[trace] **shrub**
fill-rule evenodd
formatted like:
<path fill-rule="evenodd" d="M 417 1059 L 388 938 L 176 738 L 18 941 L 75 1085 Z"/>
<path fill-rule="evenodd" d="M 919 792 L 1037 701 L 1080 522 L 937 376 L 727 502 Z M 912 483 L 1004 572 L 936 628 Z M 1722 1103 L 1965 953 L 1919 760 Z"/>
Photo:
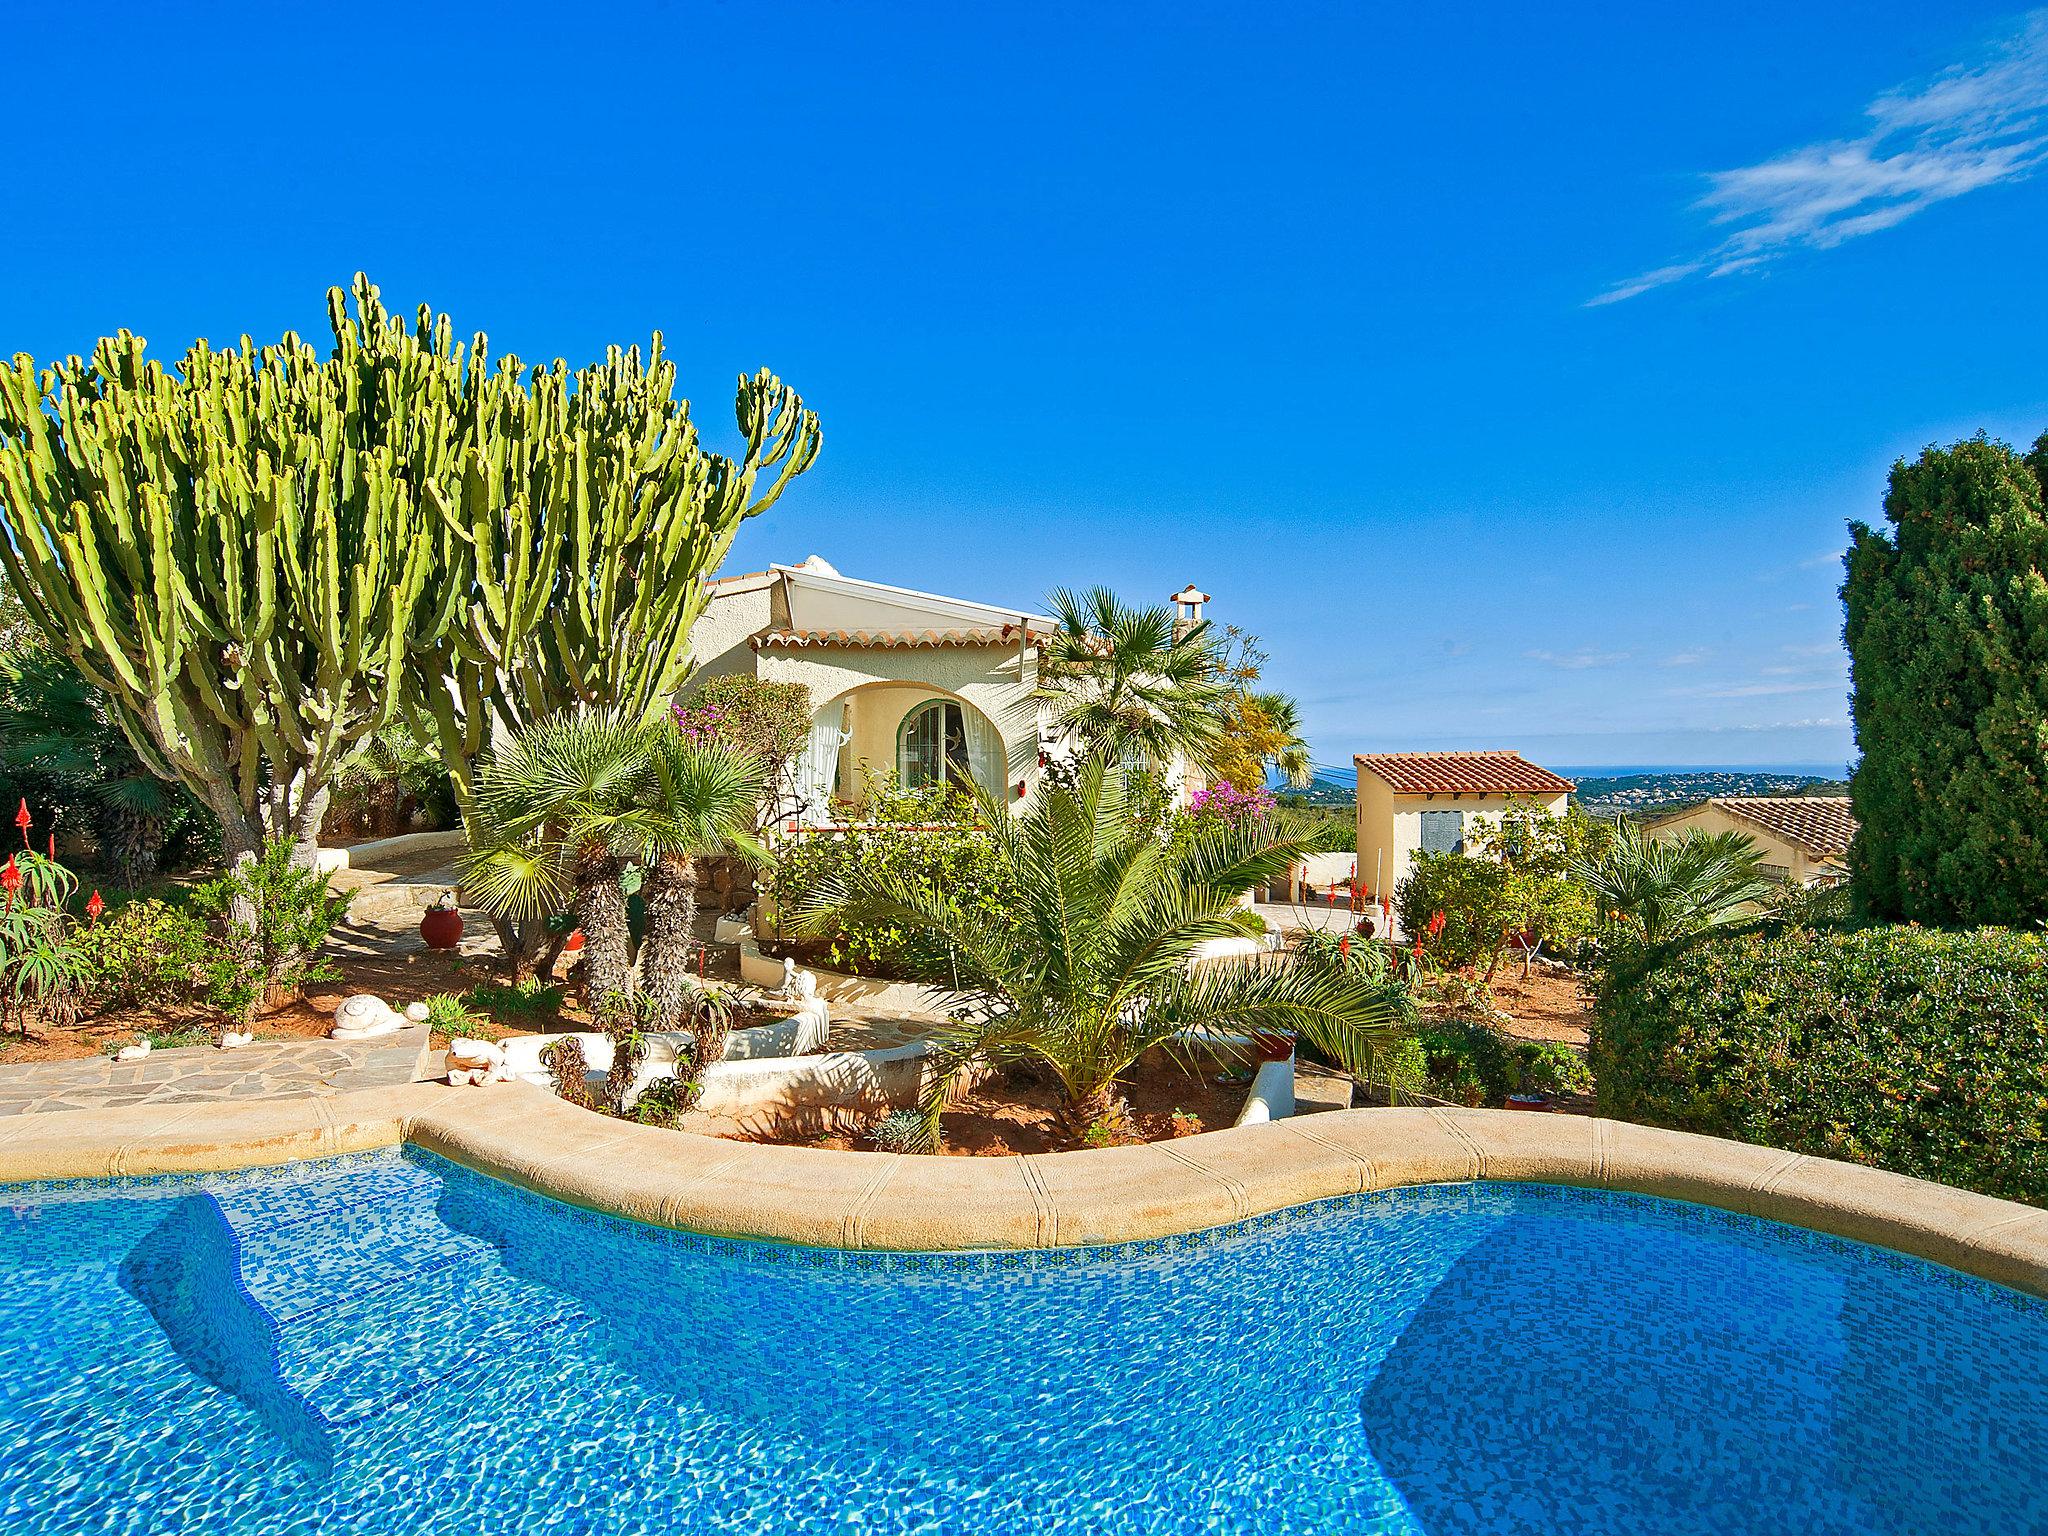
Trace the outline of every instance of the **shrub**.
<path fill-rule="evenodd" d="M 807 684 L 772 682 L 741 674 L 712 678 L 673 707 L 674 718 L 683 735 L 693 743 L 725 745 L 760 764 L 766 781 L 763 814 L 770 823 L 783 811 L 781 789 L 785 769 L 807 742 L 812 724 L 812 698 Z"/>
<path fill-rule="evenodd" d="M 194 891 L 191 906 L 212 925 L 213 954 L 205 966 L 206 1000 L 232 1020 L 246 1022 L 271 992 L 296 991 L 310 981 L 339 979 L 339 973 L 319 960 L 319 953 L 333 927 L 348 909 L 350 894 L 330 892 L 325 872 L 294 867 L 289 839 L 270 839 L 259 857 L 240 863 Z"/>
<path fill-rule="evenodd" d="M 2048 1204 L 2048 945 L 2039 935 L 1994 929 L 1958 932 L 1879 926 L 1845 933 L 1794 928 L 1706 936 L 1677 952 L 1609 970 L 1596 986 L 1592 1058 L 1602 1114 L 1867 1164 L 1998 1195 Z"/>
<path fill-rule="evenodd" d="M 1435 963 L 1452 967 L 1485 965 L 1488 981 L 1503 952 L 1518 934 L 1558 949 L 1573 950 L 1593 931 L 1593 895 L 1576 873 L 1587 856 L 1605 841 L 1606 833 L 1575 807 L 1557 816 L 1530 802 L 1513 802 L 1497 816 L 1479 817 L 1468 840 L 1475 852 L 1426 852 L 1417 854 L 1394 896 L 1403 930 L 1421 935 L 1441 913 L 1443 920 L 1428 942 Z"/>
<path fill-rule="evenodd" d="M 480 985 L 461 995 L 460 1003 L 472 1015 L 487 1014 L 495 1019 L 509 1017 L 518 1025 L 535 1024 L 544 1025 L 558 1016 L 565 1000 L 565 990 L 562 986 L 544 983 L 537 978 L 528 979 L 511 985 L 488 984 Z"/>
<path fill-rule="evenodd" d="M 985 833 L 972 820 L 974 802 L 953 789 L 895 798 L 877 812 L 909 825 L 861 826 L 794 838 L 780 845 L 768 889 L 781 911 L 791 911 L 821 892 L 850 890 L 890 876 L 947 893 L 961 905 L 1002 923 L 1015 893 L 1000 864 L 989 856 Z M 855 922 L 825 938 L 821 963 L 856 974 L 910 977 L 910 932 L 894 924 Z"/>
<path fill-rule="evenodd" d="M 1373 983 L 1385 982 L 1393 971 L 1393 964 L 1387 946 L 1378 940 L 1354 933 L 1346 933 L 1318 928 L 1297 930 L 1293 944 L 1298 953 L 1327 963 L 1341 965 L 1354 975 Z"/>
<path fill-rule="evenodd" d="M 1415 1033 L 1425 1061 L 1424 1091 L 1433 1097 L 1475 1106 L 1498 1102 L 1515 1089 L 1517 1078 L 1510 1043 L 1497 1032 L 1472 1020 L 1431 1020 Z"/>
<path fill-rule="evenodd" d="M 2026 457 L 1981 435 L 1894 464 L 1884 505 L 1885 528 L 1853 522 L 1842 593 L 1852 682 L 1851 708 L 1861 757 L 1851 788 L 1859 830 L 1848 855 L 1861 903 L 1881 917 L 1954 925 L 2036 923 L 2048 908 L 2048 743 L 2039 726 L 2048 707 L 2048 605 L 2042 602 L 2043 571 L 2048 569 L 2048 513 L 2044 513 L 2041 473 L 2048 464 L 2048 435 Z"/>
<path fill-rule="evenodd" d="M 83 985 L 87 1006 L 93 1011 L 169 1005 L 189 1001 L 204 967 L 213 957 L 213 946 L 203 921 L 192 913 L 157 900 L 139 900 L 110 911 L 94 923 L 73 926 L 70 940 L 85 962 Z"/>
<path fill-rule="evenodd" d="M 1591 1067 L 1581 1053 L 1562 1043 L 1546 1041 L 1519 1041 L 1514 1047 L 1515 1092 L 1555 1095 L 1584 1094 L 1593 1088 Z"/>

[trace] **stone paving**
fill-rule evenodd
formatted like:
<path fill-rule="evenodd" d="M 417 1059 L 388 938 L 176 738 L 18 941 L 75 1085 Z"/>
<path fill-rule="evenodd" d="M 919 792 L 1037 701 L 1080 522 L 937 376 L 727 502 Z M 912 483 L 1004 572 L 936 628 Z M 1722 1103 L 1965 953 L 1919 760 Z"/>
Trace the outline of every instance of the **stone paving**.
<path fill-rule="evenodd" d="M 175 1103 L 323 1098 L 362 1089 L 401 1085 L 415 1081 L 427 1035 L 423 1025 L 367 1042 L 300 1039 L 256 1043 L 229 1052 L 207 1045 L 154 1051 L 140 1061 L 117 1063 L 109 1057 L 0 1066 L 0 1116 Z"/>

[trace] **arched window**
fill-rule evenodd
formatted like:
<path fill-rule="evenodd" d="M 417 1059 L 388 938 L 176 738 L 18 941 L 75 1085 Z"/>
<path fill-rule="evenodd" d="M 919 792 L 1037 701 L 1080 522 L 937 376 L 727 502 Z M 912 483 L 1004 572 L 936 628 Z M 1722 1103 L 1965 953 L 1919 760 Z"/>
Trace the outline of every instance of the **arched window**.
<path fill-rule="evenodd" d="M 912 789 L 943 781 L 966 787 L 973 782 L 965 720 L 961 705 L 951 700 L 937 699 L 915 707 L 902 721 L 898 742 L 899 780 L 903 788 Z"/>

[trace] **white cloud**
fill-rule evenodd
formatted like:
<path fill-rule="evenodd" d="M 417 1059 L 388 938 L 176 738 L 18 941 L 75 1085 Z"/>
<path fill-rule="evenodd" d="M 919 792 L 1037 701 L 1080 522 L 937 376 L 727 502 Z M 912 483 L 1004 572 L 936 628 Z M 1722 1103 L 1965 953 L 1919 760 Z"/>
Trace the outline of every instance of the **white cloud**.
<path fill-rule="evenodd" d="M 1660 664 L 1665 667 L 1682 667 L 1696 665 L 1707 659 L 1712 653 L 1705 648 L 1695 647 L 1680 651 L 1664 658 Z"/>
<path fill-rule="evenodd" d="M 1524 653 L 1527 659 L 1566 670 L 1579 670 L 1616 665 L 1629 659 L 1629 652 L 1603 652 L 1591 647 L 1583 647 L 1576 651 L 1562 654 L 1547 650 L 1531 650 Z"/>
<path fill-rule="evenodd" d="M 1701 273 L 1711 278 L 1753 270 L 1799 249 L 1827 249 L 1898 224 L 1929 207 L 1973 191 L 2031 175 L 2048 157 L 2048 128 L 2040 116 L 2048 106 L 2048 11 L 2034 11 L 1978 61 L 1953 65 L 1926 81 L 1885 91 L 1864 108 L 1871 127 L 1859 137 L 1810 143 L 1753 165 L 1707 175 L 1707 189 L 1693 206 L 1729 233 L 1701 254 L 1623 280 L 1588 302 L 1592 306 L 1615 303 Z"/>

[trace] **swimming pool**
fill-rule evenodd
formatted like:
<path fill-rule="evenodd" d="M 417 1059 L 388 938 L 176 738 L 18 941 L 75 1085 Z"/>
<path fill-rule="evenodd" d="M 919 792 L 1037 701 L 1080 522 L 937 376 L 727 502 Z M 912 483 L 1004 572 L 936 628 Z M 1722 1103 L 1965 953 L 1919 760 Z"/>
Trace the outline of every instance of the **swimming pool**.
<path fill-rule="evenodd" d="M 976 1532 L 1859 1532 L 2048 1530 L 2048 1304 L 1882 1250 L 1647 1197 L 1517 1185 L 1437 1185 L 1340 1200 L 1185 1240 L 1031 1254 L 885 1256 L 712 1240 L 576 1211 L 410 1149 L 194 1181 L 15 1186 L 0 1194 L 0 1529 L 9 1532 Z"/>

